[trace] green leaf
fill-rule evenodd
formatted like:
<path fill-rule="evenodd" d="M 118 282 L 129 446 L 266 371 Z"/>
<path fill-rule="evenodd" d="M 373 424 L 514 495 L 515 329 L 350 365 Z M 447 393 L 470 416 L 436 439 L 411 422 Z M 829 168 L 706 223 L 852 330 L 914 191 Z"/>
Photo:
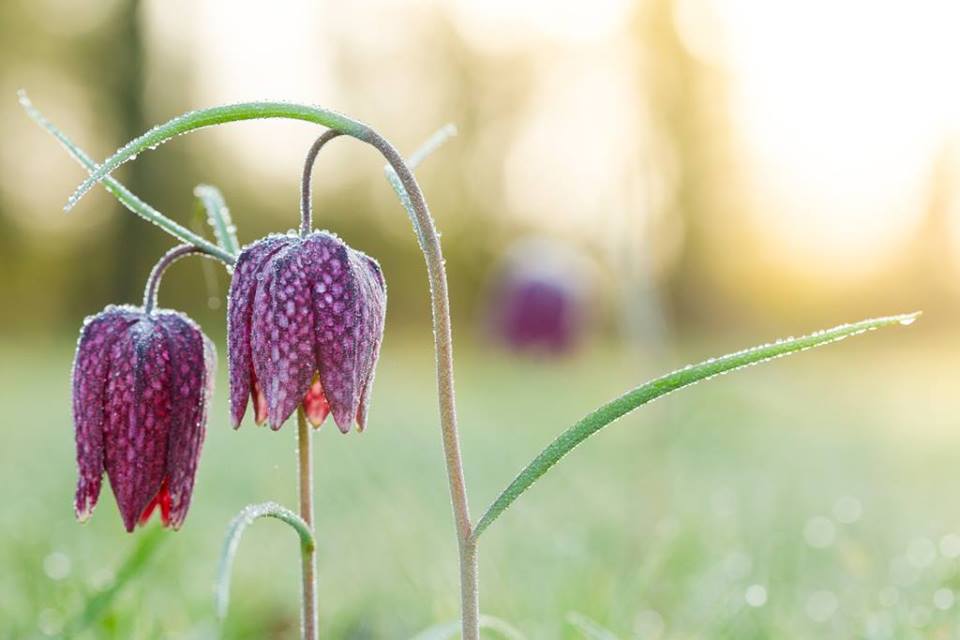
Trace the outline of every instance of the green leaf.
<path fill-rule="evenodd" d="M 154 127 L 125 145 L 93 171 L 68 200 L 64 210 L 69 210 L 98 182 L 103 180 L 120 165 L 134 158 L 141 152 L 152 149 L 180 135 L 199 129 L 230 122 L 256 119 L 279 118 L 297 119 L 322 125 L 365 141 L 371 130 L 366 125 L 333 111 L 319 107 L 285 102 L 249 102 L 208 108 L 187 113 Z"/>
<path fill-rule="evenodd" d="M 194 195 L 207 214 L 207 220 L 213 229 L 219 245 L 232 255 L 236 256 L 240 251 L 236 227 L 232 221 L 230 211 L 220 190 L 211 185 L 201 184 L 194 188 Z"/>
<path fill-rule="evenodd" d="M 215 599 L 217 614 L 221 621 L 226 618 L 229 605 L 229 591 L 233 562 L 243 533 L 247 527 L 257 519 L 267 517 L 278 519 L 291 526 L 299 535 L 302 548 L 310 552 L 315 546 L 314 536 L 309 526 L 295 513 L 273 502 L 246 506 L 228 526 L 222 551 L 215 588 Z"/>
<path fill-rule="evenodd" d="M 233 263 L 233 256 L 227 253 L 216 245 L 199 236 L 171 219 L 140 199 L 117 180 L 107 176 L 102 179 L 106 189 L 131 211 L 143 218 L 155 224 L 166 232 L 183 241 L 201 248 L 229 265 Z M 77 145 L 42 114 L 32 103 L 24 92 L 20 91 L 18 95 L 20 104 L 32 120 L 57 139 L 70 155 L 92 174 L 98 169 L 97 164 Z"/>
<path fill-rule="evenodd" d="M 798 338 L 790 338 L 748 349 L 689 366 L 651 381 L 626 393 L 602 406 L 582 419 L 560 435 L 531 462 L 518 475 L 490 506 L 479 521 L 474 532 L 475 539 L 522 494 L 562 458 L 591 435 L 637 408 L 659 397 L 706 379 L 737 369 L 833 342 L 878 328 L 896 325 L 908 325 L 914 322 L 920 313 L 913 313 L 866 320 L 821 331 Z"/>
<path fill-rule="evenodd" d="M 450 138 L 457 134 L 457 129 L 452 123 L 448 123 L 435 132 L 412 154 L 407 159 L 408 168 L 412 171 L 431 154 Z M 422 248 L 424 242 L 415 210 L 412 202 L 395 170 L 389 164 L 384 166 L 384 171 L 388 181 L 395 192 L 413 224 L 418 241 Z"/>

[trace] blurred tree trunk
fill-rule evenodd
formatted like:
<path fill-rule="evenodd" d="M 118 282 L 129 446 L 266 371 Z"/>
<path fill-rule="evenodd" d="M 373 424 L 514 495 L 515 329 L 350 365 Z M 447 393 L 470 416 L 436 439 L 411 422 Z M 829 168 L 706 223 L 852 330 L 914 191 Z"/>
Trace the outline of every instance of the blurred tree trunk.
<path fill-rule="evenodd" d="M 726 79 L 720 69 L 694 55 L 683 41 L 676 23 L 677 0 L 652 0 L 637 10 L 633 35 L 636 47 L 637 75 L 648 97 L 653 141 L 637 141 L 649 149 L 651 170 L 660 174 L 665 192 L 655 211 L 651 245 L 655 247 L 668 237 L 666 255 L 656 256 L 656 262 L 667 264 L 661 283 L 675 319 L 680 323 L 700 324 L 716 322 L 724 313 L 722 298 L 724 256 L 731 251 L 729 241 L 739 213 L 737 175 L 729 136 L 730 124 L 726 96 Z"/>
<path fill-rule="evenodd" d="M 120 138 L 119 145 L 147 130 L 144 112 L 145 81 L 144 77 L 145 57 L 142 26 L 140 20 L 141 0 L 127 0 L 118 12 L 111 34 L 106 34 L 105 42 L 109 43 L 104 54 L 113 57 L 108 66 L 114 71 L 106 80 L 106 101 L 115 107 L 115 118 Z M 148 240 L 142 229 L 144 222 L 119 205 L 117 235 L 112 247 L 116 266 L 111 272 L 114 278 L 113 289 L 115 299 L 134 302 L 139 301 L 144 270 L 153 257 L 148 250 Z M 143 194 L 147 181 L 141 164 L 134 162 L 126 165 L 124 179 L 125 183 L 134 193 Z"/>

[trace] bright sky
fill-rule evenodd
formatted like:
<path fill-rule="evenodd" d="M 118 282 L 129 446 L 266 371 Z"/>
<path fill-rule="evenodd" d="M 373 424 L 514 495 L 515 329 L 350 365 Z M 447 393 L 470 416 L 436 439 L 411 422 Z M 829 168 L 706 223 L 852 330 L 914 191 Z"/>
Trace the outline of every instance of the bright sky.
<path fill-rule="evenodd" d="M 896 250 L 921 215 L 932 162 L 950 137 L 960 135 L 960 87 L 956 67 L 960 52 L 960 2 L 948 0 L 685 0 L 677 14 L 683 37 L 693 52 L 729 69 L 735 131 L 741 140 L 754 220 L 773 240 L 778 256 L 825 271 L 841 268 L 851 276 L 869 269 L 870 260 Z M 473 46 L 492 52 L 545 48 L 552 53 L 536 67 L 539 99 L 523 107 L 528 125 L 507 153 L 504 177 L 508 198 L 516 209 L 560 225 L 574 225 L 625 203 L 623 172 L 634 170 L 627 145 L 635 139 L 637 101 L 624 58 L 623 30 L 633 8 L 627 0 L 592 0 L 588 3 L 557 3 L 552 0 L 426 0 L 410 3 L 376 0 L 353 10 L 342 4 L 295 0 L 272 3 L 268 10 L 245 9 L 230 0 L 176 1 L 192 18 L 170 9 L 170 0 L 153 0 L 150 10 L 159 23 L 172 14 L 178 17 L 170 26 L 203 47 L 197 96 L 203 103 L 272 96 L 338 103 L 331 42 L 339 29 L 360 28 L 369 15 L 377 15 L 377 40 L 385 49 L 403 43 L 404 13 L 445 7 L 461 35 Z M 240 146 L 255 144 L 261 169 L 289 171 L 288 145 L 303 136 L 299 130 L 279 131 L 268 136 L 249 126 L 229 139 Z M 574 147 L 556 140 L 576 127 L 593 113 L 594 134 Z"/>

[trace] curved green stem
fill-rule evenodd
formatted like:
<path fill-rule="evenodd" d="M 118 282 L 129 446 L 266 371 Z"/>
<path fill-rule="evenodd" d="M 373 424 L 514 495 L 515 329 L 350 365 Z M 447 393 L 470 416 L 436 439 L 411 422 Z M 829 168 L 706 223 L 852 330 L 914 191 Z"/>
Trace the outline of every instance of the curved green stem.
<path fill-rule="evenodd" d="M 226 617 L 229 605 L 229 589 L 233 563 L 243 531 L 257 519 L 268 517 L 280 520 L 291 526 L 300 537 L 301 549 L 313 551 L 315 547 L 315 540 L 311 529 L 301 518 L 291 511 L 274 502 L 269 502 L 247 506 L 233 519 L 228 527 L 221 556 L 215 590 L 217 616 L 222 620 Z"/>
<path fill-rule="evenodd" d="M 560 435 L 523 469 L 490 506 L 476 525 L 473 536 L 474 540 L 522 494 L 562 458 L 587 438 L 631 411 L 657 398 L 700 381 L 744 367 L 844 339 L 848 337 L 886 326 L 911 324 L 920 313 L 911 313 L 868 320 L 840 326 L 798 338 L 790 338 L 748 349 L 692 365 L 655 379 L 628 392 L 602 406 L 579 421 Z"/>
<path fill-rule="evenodd" d="M 69 210 L 96 182 L 105 178 L 115 169 L 141 152 L 155 147 L 175 137 L 191 131 L 227 122 L 267 118 L 291 118 L 316 123 L 366 142 L 380 151 L 396 174 L 410 201 L 410 208 L 427 267 L 431 296 L 437 363 L 437 377 L 442 438 L 460 555 L 461 579 L 462 635 L 464 640 L 477 640 L 479 636 L 479 608 L 476 554 L 465 486 L 456 417 L 453 371 L 452 336 L 446 274 L 439 237 L 422 192 L 407 164 L 393 146 L 376 131 L 364 124 L 324 108 L 280 102 L 257 102 L 230 105 L 194 111 L 157 126 L 127 144 L 97 168 L 69 199 L 65 208 Z"/>
<path fill-rule="evenodd" d="M 227 265 L 232 265 L 234 261 L 233 255 L 179 224 L 141 200 L 118 181 L 108 176 L 102 179 L 106 189 L 131 211 L 182 241 L 202 248 L 211 255 L 215 256 Z M 98 166 L 89 156 L 40 112 L 31 102 L 24 91 L 20 91 L 18 95 L 20 104 L 32 120 L 56 138 L 74 159 L 92 174 L 97 170 Z"/>

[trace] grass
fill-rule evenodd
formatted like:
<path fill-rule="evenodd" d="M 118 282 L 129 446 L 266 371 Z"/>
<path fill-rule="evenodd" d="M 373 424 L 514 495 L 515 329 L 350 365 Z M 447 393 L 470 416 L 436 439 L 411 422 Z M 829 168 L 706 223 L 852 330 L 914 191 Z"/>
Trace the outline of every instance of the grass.
<path fill-rule="evenodd" d="M 916 338 L 895 332 L 877 334 L 712 381 L 645 407 L 576 450 L 485 533 L 481 547 L 482 608 L 535 638 L 948 638 L 960 621 L 960 606 L 949 598 L 960 582 L 960 506 L 955 498 L 958 399 L 949 375 L 960 345 L 928 347 Z M 430 346 L 388 334 L 367 433 L 343 436 L 327 426 L 317 436 L 316 466 L 321 628 L 326 638 L 409 638 L 426 627 L 456 619 L 458 598 L 453 526 L 442 464 Z M 70 506 L 75 478 L 69 400 L 70 344 L 4 344 L 0 381 L 5 405 L 0 466 L 0 639 L 58 636 L 111 581 L 144 532 L 124 534 L 108 487 L 88 525 L 75 524 Z M 192 510 L 182 532 L 166 533 L 136 580 L 77 638 L 217 638 L 212 589 L 222 537 L 229 521 L 245 504 L 270 500 L 295 506 L 294 425 L 276 433 L 246 425 L 236 433 L 227 426 L 224 354 Z M 600 403 L 665 370 L 761 340 L 725 339 L 655 361 L 636 353 L 599 350 L 560 364 L 517 361 L 480 349 L 460 348 L 457 375 L 467 479 L 475 516 L 553 436 Z M 244 536 L 235 566 L 230 614 L 223 638 L 296 638 L 299 559 L 296 536 L 281 523 L 260 520 Z"/>

